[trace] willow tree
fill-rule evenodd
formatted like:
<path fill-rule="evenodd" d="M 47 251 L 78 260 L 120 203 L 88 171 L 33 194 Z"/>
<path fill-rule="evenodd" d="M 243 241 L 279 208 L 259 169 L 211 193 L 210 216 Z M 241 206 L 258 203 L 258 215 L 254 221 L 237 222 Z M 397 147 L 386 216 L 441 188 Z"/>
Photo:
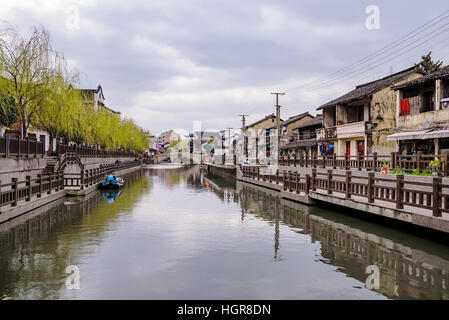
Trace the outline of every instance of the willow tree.
<path fill-rule="evenodd" d="M 77 76 L 70 76 L 67 70 L 67 66 L 65 60 L 61 57 L 55 56 L 57 60 L 55 64 L 56 67 L 49 79 L 45 93 L 45 97 L 40 104 L 38 112 L 36 113 L 37 117 L 36 123 L 48 132 L 50 139 L 50 150 L 53 150 L 53 138 L 63 138 L 67 141 L 71 141 L 75 123 L 72 120 L 76 110 L 81 108 L 81 98 L 78 90 L 73 89 L 76 84 Z"/>
<path fill-rule="evenodd" d="M 52 70 L 52 61 L 53 51 L 51 45 L 50 36 L 48 31 L 42 27 L 38 28 L 34 28 L 30 38 L 23 37 L 13 29 L 9 27 L 0 31 L 0 90 L 13 99 L 18 110 L 19 114 L 19 119 L 22 125 L 21 136 L 25 137 L 28 129 L 41 105 L 45 99 Z"/>
<path fill-rule="evenodd" d="M 19 115 L 17 107 L 15 105 L 15 101 L 11 97 L 5 96 L 0 92 L 0 125 L 8 127 L 12 126 L 12 125 L 18 121 Z"/>

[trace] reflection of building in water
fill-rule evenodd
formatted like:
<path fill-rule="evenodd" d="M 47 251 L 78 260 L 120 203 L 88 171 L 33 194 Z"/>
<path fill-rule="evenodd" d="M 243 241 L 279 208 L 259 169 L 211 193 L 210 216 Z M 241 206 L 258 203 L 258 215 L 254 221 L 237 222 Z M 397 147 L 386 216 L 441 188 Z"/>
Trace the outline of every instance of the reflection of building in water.
<path fill-rule="evenodd" d="M 203 170 L 198 166 L 195 167 L 199 169 L 193 172 L 189 178 L 189 184 L 193 186 L 204 188 L 204 187 L 213 192 L 217 195 L 220 200 L 232 203 L 238 203 L 238 195 L 236 192 L 236 182 L 235 178 L 228 175 L 221 175 L 218 173 L 215 174 L 209 173 L 205 169 Z"/>
<path fill-rule="evenodd" d="M 428 247 L 424 250 L 416 249 L 414 243 L 410 245 L 404 244 L 407 240 L 399 233 L 389 238 L 381 233 L 374 233 L 365 229 L 371 228 L 370 223 L 328 212 L 324 210 L 281 199 L 276 191 L 272 191 L 253 185 L 237 181 L 237 191 L 240 195 L 242 211 L 252 214 L 275 223 L 275 258 L 279 247 L 279 220 L 283 223 L 295 228 L 301 229 L 300 233 L 310 235 L 313 242 L 319 241 L 321 245 L 321 255 L 329 263 L 338 267 L 340 271 L 364 283 L 369 275 L 365 272 L 368 265 L 375 265 L 379 267 L 380 273 L 380 287 L 377 291 L 391 298 L 442 299 L 449 299 L 449 257 L 443 252 Z"/>
<path fill-rule="evenodd" d="M 157 177 L 158 181 L 171 188 L 179 185 L 184 184 L 189 185 L 196 184 L 200 176 L 200 166 L 183 166 L 171 167 L 167 165 L 165 168 L 153 168 L 149 167 L 148 170 L 149 175 Z"/>

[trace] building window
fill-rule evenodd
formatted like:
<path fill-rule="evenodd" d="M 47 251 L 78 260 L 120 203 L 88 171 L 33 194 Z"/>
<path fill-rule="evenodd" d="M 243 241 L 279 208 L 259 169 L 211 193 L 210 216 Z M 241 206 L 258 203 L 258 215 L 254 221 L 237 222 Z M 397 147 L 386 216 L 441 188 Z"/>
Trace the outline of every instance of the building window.
<path fill-rule="evenodd" d="M 423 101 L 422 108 L 421 112 L 425 112 L 434 110 L 434 96 L 433 92 L 426 92 L 424 93 L 423 94 Z"/>
<path fill-rule="evenodd" d="M 362 105 L 363 106 L 358 106 L 357 109 L 357 120 L 358 122 L 363 121 L 364 121 L 364 106 Z"/>
<path fill-rule="evenodd" d="M 357 143 L 357 151 L 358 155 L 364 155 L 365 153 L 365 149 L 364 140 L 358 140 Z"/>

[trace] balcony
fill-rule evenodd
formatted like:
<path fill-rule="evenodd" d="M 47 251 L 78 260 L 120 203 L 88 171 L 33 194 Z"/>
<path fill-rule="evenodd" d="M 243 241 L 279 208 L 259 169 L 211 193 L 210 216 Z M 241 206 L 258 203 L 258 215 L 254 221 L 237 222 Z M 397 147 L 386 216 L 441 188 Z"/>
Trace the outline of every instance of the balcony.
<path fill-rule="evenodd" d="M 358 121 L 360 122 L 356 122 L 347 124 L 338 125 L 336 128 L 336 134 L 338 139 L 342 139 L 358 137 L 364 137 L 366 133 L 366 122 L 364 121 Z"/>
<path fill-rule="evenodd" d="M 329 127 L 327 128 L 321 128 L 316 130 L 316 137 L 318 141 L 322 141 L 335 140 L 337 139 L 337 127 Z"/>

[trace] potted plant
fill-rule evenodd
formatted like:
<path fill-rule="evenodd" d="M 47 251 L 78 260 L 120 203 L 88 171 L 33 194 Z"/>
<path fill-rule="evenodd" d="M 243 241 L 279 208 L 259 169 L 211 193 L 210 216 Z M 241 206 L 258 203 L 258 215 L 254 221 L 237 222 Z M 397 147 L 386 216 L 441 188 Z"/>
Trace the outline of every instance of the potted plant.
<path fill-rule="evenodd" d="M 382 162 L 381 173 L 384 174 L 388 174 L 388 169 L 389 167 L 386 161 L 384 161 Z"/>
<path fill-rule="evenodd" d="M 337 124 L 338 125 L 343 125 L 343 122 L 342 121 L 338 121 Z"/>
<path fill-rule="evenodd" d="M 429 166 L 432 171 L 432 174 L 435 176 L 439 175 L 438 174 L 438 170 L 441 164 L 439 159 L 435 159 L 435 160 L 430 161 Z"/>

